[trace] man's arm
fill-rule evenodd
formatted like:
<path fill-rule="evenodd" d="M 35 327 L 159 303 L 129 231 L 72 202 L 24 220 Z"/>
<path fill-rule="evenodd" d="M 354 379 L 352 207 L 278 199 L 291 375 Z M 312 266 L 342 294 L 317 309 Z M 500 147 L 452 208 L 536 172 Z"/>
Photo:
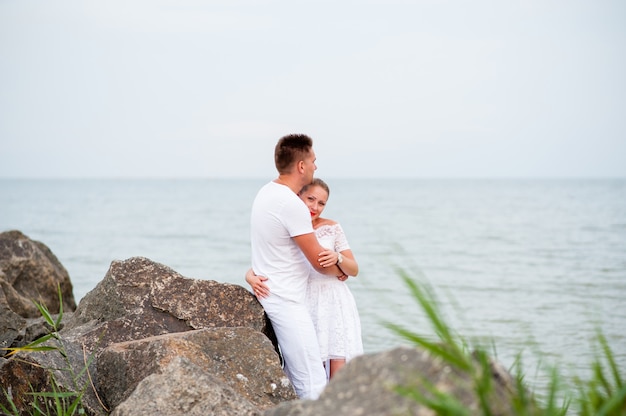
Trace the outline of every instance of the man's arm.
<path fill-rule="evenodd" d="M 296 243 L 302 251 L 310 263 L 315 269 L 315 270 L 324 275 L 339 276 L 345 274 L 335 265 L 328 267 L 324 267 L 320 265 L 319 254 L 325 250 L 319 243 L 313 232 L 308 234 L 300 235 L 293 238 Z"/>

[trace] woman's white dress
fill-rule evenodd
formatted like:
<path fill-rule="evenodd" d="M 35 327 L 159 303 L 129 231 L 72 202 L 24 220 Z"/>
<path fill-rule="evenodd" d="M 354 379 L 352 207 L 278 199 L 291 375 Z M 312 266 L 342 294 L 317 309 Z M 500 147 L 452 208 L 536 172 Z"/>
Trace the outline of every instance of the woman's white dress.
<path fill-rule="evenodd" d="M 363 353 L 360 320 L 355 300 L 348 286 L 345 281 L 341 281 L 334 276 L 329 276 L 321 274 L 312 269 L 308 282 L 307 293 L 307 305 L 315 326 L 323 362 L 329 359 L 344 359 L 348 361 L 352 358 Z M 339 224 L 319 226 L 315 231 L 319 243 L 324 247 L 339 252 L 350 248 L 342 228 Z"/>

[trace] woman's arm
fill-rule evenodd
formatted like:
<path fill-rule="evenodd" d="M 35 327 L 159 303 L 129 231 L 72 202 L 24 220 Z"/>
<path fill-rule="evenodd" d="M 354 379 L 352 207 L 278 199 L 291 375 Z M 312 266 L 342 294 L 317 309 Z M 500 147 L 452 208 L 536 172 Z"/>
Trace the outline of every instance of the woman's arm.
<path fill-rule="evenodd" d="M 346 274 L 350 276 L 357 276 L 359 271 L 358 264 L 354 258 L 353 252 L 349 249 L 348 250 L 344 250 L 339 253 L 332 250 L 325 250 L 320 253 L 319 258 L 320 265 L 323 267 L 327 267 L 331 266 L 336 265 Z M 338 263 L 339 259 L 339 254 L 341 254 L 342 260 L 340 264 Z"/>
<path fill-rule="evenodd" d="M 246 273 L 245 280 L 251 287 L 254 293 L 257 298 L 265 298 L 269 296 L 270 292 L 268 286 L 264 283 L 267 279 L 267 277 L 256 275 L 251 267 Z"/>

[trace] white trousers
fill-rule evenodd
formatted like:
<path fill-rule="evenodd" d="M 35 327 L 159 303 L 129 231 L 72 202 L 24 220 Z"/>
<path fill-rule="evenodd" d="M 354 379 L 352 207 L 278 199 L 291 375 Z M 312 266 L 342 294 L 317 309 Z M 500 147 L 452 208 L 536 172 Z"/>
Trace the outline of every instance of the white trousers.
<path fill-rule="evenodd" d="M 323 366 L 315 329 L 306 305 L 288 301 L 271 294 L 270 296 L 260 300 L 273 326 L 284 361 L 284 371 L 294 387 L 296 393 L 300 399 L 317 399 L 326 385 L 326 372 Z"/>

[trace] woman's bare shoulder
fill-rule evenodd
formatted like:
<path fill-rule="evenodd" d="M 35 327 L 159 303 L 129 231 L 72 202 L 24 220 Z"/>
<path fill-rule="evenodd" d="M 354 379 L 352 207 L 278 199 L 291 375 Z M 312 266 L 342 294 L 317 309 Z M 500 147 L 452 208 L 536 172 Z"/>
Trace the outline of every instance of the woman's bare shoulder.
<path fill-rule="evenodd" d="M 320 220 L 318 224 L 316 224 L 316 228 L 318 228 L 322 226 L 331 226 L 339 224 L 335 221 L 331 219 L 324 218 L 320 218 Z"/>

